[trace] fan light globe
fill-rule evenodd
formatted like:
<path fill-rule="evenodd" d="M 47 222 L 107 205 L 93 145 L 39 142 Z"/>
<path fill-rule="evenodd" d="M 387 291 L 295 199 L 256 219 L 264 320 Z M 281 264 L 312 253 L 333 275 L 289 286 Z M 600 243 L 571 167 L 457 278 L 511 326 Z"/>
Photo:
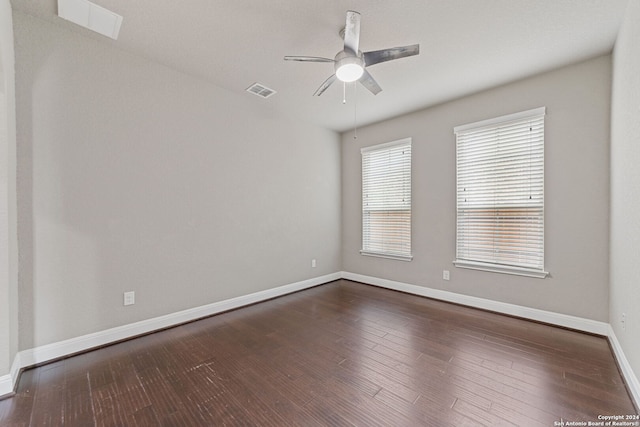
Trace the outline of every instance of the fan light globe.
<path fill-rule="evenodd" d="M 340 66 L 336 71 L 336 77 L 340 80 L 344 82 L 353 82 L 359 79 L 363 74 L 364 70 L 362 66 L 358 64 L 354 63 L 348 63 Z"/>
<path fill-rule="evenodd" d="M 359 79 L 364 74 L 364 61 L 358 56 L 354 56 L 343 51 L 336 55 L 335 64 L 335 74 L 338 79 L 343 82 L 353 82 Z"/>

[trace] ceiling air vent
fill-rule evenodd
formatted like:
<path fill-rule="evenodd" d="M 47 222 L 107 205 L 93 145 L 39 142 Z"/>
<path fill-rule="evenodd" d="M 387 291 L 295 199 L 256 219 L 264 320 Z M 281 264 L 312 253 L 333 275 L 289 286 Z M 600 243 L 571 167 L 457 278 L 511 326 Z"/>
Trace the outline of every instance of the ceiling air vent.
<path fill-rule="evenodd" d="M 93 31 L 116 40 L 122 23 L 123 17 L 113 12 L 86 0 L 58 0 L 58 16 Z"/>
<path fill-rule="evenodd" d="M 258 83 L 255 83 L 246 89 L 246 91 L 262 98 L 268 98 L 276 93 L 276 91 Z"/>

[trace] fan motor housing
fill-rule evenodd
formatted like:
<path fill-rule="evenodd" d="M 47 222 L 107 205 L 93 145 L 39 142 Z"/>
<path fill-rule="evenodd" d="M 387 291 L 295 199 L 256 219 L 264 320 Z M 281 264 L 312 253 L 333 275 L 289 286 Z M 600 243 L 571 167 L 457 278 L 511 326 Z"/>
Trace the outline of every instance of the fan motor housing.
<path fill-rule="evenodd" d="M 355 54 L 353 52 L 345 50 L 341 50 L 343 51 L 338 52 L 334 58 L 336 65 L 340 63 L 340 61 L 345 59 L 346 58 L 353 58 L 358 59 L 361 66 L 365 67 L 362 50 L 357 52 L 359 53 Z"/>

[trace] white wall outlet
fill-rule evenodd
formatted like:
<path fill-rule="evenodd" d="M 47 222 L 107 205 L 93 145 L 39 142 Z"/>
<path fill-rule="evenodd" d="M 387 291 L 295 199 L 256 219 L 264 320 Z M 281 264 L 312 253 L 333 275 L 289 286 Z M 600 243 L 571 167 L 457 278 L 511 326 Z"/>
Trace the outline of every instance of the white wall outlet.
<path fill-rule="evenodd" d="M 316 260 L 317 259 L 312 259 L 311 262 L 311 266 L 312 268 L 316 268 L 317 265 Z"/>
<path fill-rule="evenodd" d="M 626 313 L 622 313 L 621 316 L 620 320 L 622 329 L 623 331 L 626 330 Z"/>
<path fill-rule="evenodd" d="M 124 306 L 131 305 L 135 304 L 135 292 L 133 291 L 129 291 L 131 292 L 124 292 L 124 299 L 123 304 Z"/>
<path fill-rule="evenodd" d="M 443 280 L 450 280 L 450 271 L 448 270 L 443 270 Z"/>

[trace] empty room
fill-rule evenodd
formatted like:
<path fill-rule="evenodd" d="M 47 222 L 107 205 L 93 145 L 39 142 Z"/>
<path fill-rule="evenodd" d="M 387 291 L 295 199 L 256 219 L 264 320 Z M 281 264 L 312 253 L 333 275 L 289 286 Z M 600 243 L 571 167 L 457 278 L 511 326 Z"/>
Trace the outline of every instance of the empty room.
<path fill-rule="evenodd" d="M 0 0 L 0 426 L 495 426 L 640 426 L 640 0 L 563 0 L 303 1 Z"/>

